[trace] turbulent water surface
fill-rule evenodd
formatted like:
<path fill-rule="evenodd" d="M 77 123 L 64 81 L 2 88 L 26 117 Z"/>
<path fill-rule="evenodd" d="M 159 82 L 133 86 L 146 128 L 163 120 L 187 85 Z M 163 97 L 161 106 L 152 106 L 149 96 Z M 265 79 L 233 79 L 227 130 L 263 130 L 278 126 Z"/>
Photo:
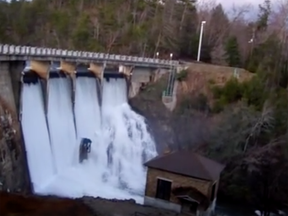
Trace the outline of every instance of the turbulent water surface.
<path fill-rule="evenodd" d="M 155 143 L 147 130 L 144 118 L 133 111 L 127 103 L 126 84 L 125 79 L 116 79 L 104 80 L 102 92 L 102 102 L 100 107 L 97 91 L 97 84 L 95 79 L 86 77 L 79 77 L 76 81 L 76 88 L 74 110 L 71 98 L 71 85 L 67 78 L 54 78 L 49 80 L 48 114 L 47 112 L 48 128 L 46 123 L 40 84 L 24 84 L 23 97 L 23 116 L 22 123 L 31 177 L 36 193 L 72 197 L 80 197 L 85 195 L 119 199 L 134 198 L 140 203 L 144 192 L 146 173 L 142 163 L 156 155 Z M 91 152 L 88 159 L 82 163 L 78 163 L 79 144 L 83 136 L 92 140 Z"/>

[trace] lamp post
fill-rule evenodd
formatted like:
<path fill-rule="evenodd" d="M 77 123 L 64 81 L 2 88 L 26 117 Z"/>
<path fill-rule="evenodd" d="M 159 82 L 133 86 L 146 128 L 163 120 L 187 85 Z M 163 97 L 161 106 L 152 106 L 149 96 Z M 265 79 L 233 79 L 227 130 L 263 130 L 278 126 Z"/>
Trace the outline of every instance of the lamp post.
<path fill-rule="evenodd" d="M 156 57 L 158 60 L 159 56 L 159 52 L 156 52 Z"/>
<path fill-rule="evenodd" d="M 170 72 L 172 72 L 172 63 L 173 57 L 173 53 L 170 53 Z"/>
<path fill-rule="evenodd" d="M 207 21 L 202 21 L 201 24 L 200 35 L 198 49 L 197 61 L 200 61 L 201 49 L 203 35 L 203 31 L 204 25 L 206 22 Z"/>
<path fill-rule="evenodd" d="M 172 62 L 173 58 L 173 53 L 170 53 L 170 72 L 172 72 L 172 64 L 173 66 Z"/>
<path fill-rule="evenodd" d="M 168 84 L 167 94 L 170 95 L 171 92 L 173 88 L 172 85 L 172 76 L 173 76 L 172 72 L 173 70 L 172 65 L 173 53 L 170 53 L 170 72 Z"/>

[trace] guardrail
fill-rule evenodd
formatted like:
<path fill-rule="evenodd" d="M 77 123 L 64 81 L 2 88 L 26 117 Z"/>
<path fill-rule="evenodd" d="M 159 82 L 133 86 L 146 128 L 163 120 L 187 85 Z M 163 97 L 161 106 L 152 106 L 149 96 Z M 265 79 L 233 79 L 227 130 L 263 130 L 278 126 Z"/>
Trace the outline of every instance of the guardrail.
<path fill-rule="evenodd" d="M 115 61 L 121 61 L 136 62 L 134 63 L 140 62 L 159 65 L 178 65 L 178 61 L 170 60 L 166 60 L 153 58 L 137 57 L 133 56 L 119 55 L 102 53 L 79 51 L 66 50 L 50 48 L 33 47 L 27 46 L 19 46 L 3 44 L 0 44 L 0 55 L 6 55 L 29 56 L 33 56 L 37 57 L 41 56 L 43 57 L 48 56 L 46 57 L 65 58 L 73 58 L 89 60 L 94 61 L 92 60 Z"/>

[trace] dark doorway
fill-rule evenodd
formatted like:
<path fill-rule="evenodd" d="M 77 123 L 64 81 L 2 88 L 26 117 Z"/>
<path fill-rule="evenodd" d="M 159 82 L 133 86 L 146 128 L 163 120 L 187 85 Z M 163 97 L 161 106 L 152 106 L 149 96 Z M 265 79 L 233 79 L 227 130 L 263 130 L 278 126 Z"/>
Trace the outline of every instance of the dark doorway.
<path fill-rule="evenodd" d="M 213 201 L 215 196 L 216 184 L 215 182 L 212 187 L 211 196 L 211 201 Z"/>
<path fill-rule="evenodd" d="M 186 214 L 189 215 L 196 215 L 198 207 L 198 203 L 196 202 L 184 200 L 182 200 L 181 205 L 182 209 L 181 212 Z"/>
<path fill-rule="evenodd" d="M 158 179 L 157 182 L 156 198 L 157 198 L 169 201 L 170 200 L 171 190 L 171 185 L 172 185 L 171 181 L 167 181 L 162 179 Z"/>
<path fill-rule="evenodd" d="M 198 207 L 198 203 L 194 202 L 191 202 L 189 210 L 190 210 L 190 213 L 196 214 L 197 212 Z"/>

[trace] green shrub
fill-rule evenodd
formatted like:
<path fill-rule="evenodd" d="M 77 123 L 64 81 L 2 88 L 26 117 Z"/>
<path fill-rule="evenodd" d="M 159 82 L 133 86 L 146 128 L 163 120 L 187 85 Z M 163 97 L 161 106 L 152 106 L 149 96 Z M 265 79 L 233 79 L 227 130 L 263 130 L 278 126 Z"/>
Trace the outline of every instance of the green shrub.
<path fill-rule="evenodd" d="M 213 86 L 212 89 L 213 95 L 215 99 L 217 99 L 224 98 L 224 99 L 227 103 L 231 103 L 237 101 L 242 98 L 243 94 L 243 88 L 242 84 L 237 81 L 237 79 L 236 79 L 232 78 L 234 79 L 229 80 L 225 85 L 221 87 L 217 86 Z"/>
<path fill-rule="evenodd" d="M 211 79 L 209 79 L 208 82 L 210 85 L 214 85 L 215 84 L 215 80 Z"/>
<path fill-rule="evenodd" d="M 181 82 L 182 81 L 186 80 L 188 76 L 188 71 L 187 70 L 183 70 L 181 71 L 178 73 L 177 73 L 176 77 L 177 81 Z"/>
<path fill-rule="evenodd" d="M 183 98 L 181 100 L 178 107 L 179 107 L 178 112 L 183 113 L 188 112 L 192 110 L 202 111 L 206 111 L 210 109 L 208 104 L 208 100 L 206 96 L 204 94 L 200 93 L 199 95 L 192 97 L 194 96 L 186 96 Z"/>
<path fill-rule="evenodd" d="M 223 111 L 224 107 L 228 104 L 224 96 L 221 97 L 215 101 L 213 106 L 212 111 L 214 113 L 218 113 L 222 111 Z"/>
<path fill-rule="evenodd" d="M 265 100 L 267 96 L 267 92 L 266 94 L 264 83 L 260 80 L 260 78 L 256 76 L 250 80 L 246 82 L 242 83 L 243 94 L 243 98 L 245 98 L 249 106 L 254 106 L 256 110 L 261 110 L 263 106 Z"/>
<path fill-rule="evenodd" d="M 217 86 L 213 86 L 211 89 L 213 94 L 214 99 L 219 99 L 223 93 L 222 92 L 222 87 Z"/>
<path fill-rule="evenodd" d="M 229 103 L 231 103 L 237 101 L 242 98 L 243 91 L 242 86 L 238 81 L 237 79 L 233 78 L 234 79 L 230 79 L 225 85 L 223 89 L 223 93 L 226 101 Z"/>
<path fill-rule="evenodd" d="M 222 111 L 224 107 L 228 104 L 229 104 L 242 100 L 246 101 L 249 106 L 255 107 L 256 110 L 261 110 L 263 106 L 265 99 L 267 95 L 265 91 L 264 85 L 261 81 L 259 77 L 255 76 L 251 80 L 241 83 L 236 79 L 234 78 L 230 79 L 225 85 L 221 87 L 217 86 L 213 86 L 211 90 L 212 90 L 213 96 L 216 101 L 215 101 L 213 109 L 214 112 L 218 112 Z"/>

